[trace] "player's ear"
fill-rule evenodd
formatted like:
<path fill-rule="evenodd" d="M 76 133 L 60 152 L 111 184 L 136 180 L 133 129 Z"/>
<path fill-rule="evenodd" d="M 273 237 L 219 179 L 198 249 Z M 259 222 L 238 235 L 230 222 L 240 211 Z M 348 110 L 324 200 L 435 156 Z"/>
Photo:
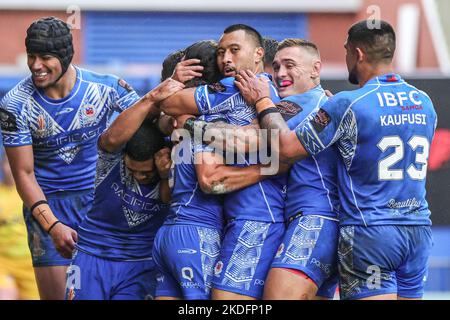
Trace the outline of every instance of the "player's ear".
<path fill-rule="evenodd" d="M 322 68 L 321 61 L 319 60 L 314 60 L 313 63 L 311 74 L 311 78 L 314 79 L 319 78 L 320 76 L 321 66 Z"/>
<path fill-rule="evenodd" d="M 367 57 L 365 52 L 364 51 L 364 50 L 359 47 L 355 47 L 355 50 L 357 58 L 357 62 L 361 62 L 367 58 L 365 57 Z"/>
<path fill-rule="evenodd" d="M 257 64 L 263 61 L 263 56 L 264 58 L 265 53 L 264 49 L 261 47 L 257 47 L 255 50 L 255 63 L 257 63 Z"/>

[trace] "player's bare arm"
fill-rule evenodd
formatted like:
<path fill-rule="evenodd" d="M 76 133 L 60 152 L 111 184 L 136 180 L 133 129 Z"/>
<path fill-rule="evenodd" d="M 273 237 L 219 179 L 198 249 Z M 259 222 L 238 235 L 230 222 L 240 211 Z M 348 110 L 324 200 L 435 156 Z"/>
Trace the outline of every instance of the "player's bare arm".
<path fill-rule="evenodd" d="M 133 135 L 139 128 L 149 113 L 154 112 L 159 115 L 159 111 L 156 104 L 183 88 L 184 84 L 169 78 L 148 93 L 135 104 L 126 110 L 122 112 L 106 131 L 101 136 L 99 140 L 99 147 L 108 152 L 112 152 L 116 151 L 124 145 Z"/>
<path fill-rule="evenodd" d="M 235 83 L 247 103 L 256 107 L 261 128 L 278 131 L 279 141 L 278 153 L 280 158 L 280 162 L 285 163 L 293 163 L 308 156 L 308 154 L 298 139 L 294 131 L 290 130 L 286 123 L 270 98 L 269 84 L 267 79 L 256 77 L 251 71 L 247 70 L 239 73 L 236 77 Z"/>
<path fill-rule="evenodd" d="M 46 198 L 37 182 L 34 171 L 34 163 L 33 150 L 31 145 L 27 146 L 11 147 L 5 148 L 10 164 L 13 175 L 16 182 L 16 188 L 24 203 L 31 211 L 33 216 L 44 230 L 50 234 L 57 250 L 64 258 L 71 258 L 73 249 L 77 240 L 77 235 L 76 231 L 60 222 L 55 216 L 46 201 Z"/>
<path fill-rule="evenodd" d="M 259 182 L 268 177 L 261 174 L 262 165 L 252 165 L 245 167 L 237 167 L 225 165 L 222 156 L 211 152 L 202 152 L 195 155 L 197 177 L 202 191 L 208 194 L 223 194 L 232 192 L 249 186 Z"/>
<path fill-rule="evenodd" d="M 187 88 L 180 91 L 169 97 L 163 101 L 159 105 L 160 109 L 166 114 L 172 116 L 177 116 L 186 114 L 199 115 L 199 112 L 195 100 L 194 96 L 196 88 Z"/>
<path fill-rule="evenodd" d="M 214 122 L 207 122 L 203 120 L 197 120 L 193 118 L 186 121 L 185 129 L 187 129 L 193 136 L 195 128 L 199 128 L 203 134 L 202 138 L 204 142 L 217 149 L 224 150 L 233 150 L 239 153 L 256 152 L 261 144 L 266 142 L 261 137 L 258 130 L 260 128 L 256 119 L 250 124 L 245 126 L 233 125 L 222 121 Z"/>

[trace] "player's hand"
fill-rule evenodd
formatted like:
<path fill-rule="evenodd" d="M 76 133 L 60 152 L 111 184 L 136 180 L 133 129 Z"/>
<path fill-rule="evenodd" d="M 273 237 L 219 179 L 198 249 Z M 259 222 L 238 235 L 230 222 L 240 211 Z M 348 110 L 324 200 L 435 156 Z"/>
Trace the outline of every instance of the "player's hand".
<path fill-rule="evenodd" d="M 324 90 L 325 93 L 328 98 L 329 96 L 329 98 L 334 96 L 332 92 L 328 90 Z"/>
<path fill-rule="evenodd" d="M 170 168 L 172 164 L 171 155 L 171 149 L 166 147 L 157 152 L 154 156 L 156 168 L 157 168 L 159 175 L 161 179 L 168 179 Z"/>
<path fill-rule="evenodd" d="M 78 239 L 76 231 L 62 223 L 58 223 L 50 232 L 50 235 L 57 251 L 59 252 L 61 256 L 67 259 L 72 258 L 72 254 L 74 249 L 75 249 L 75 245 Z"/>
<path fill-rule="evenodd" d="M 194 78 L 195 77 L 202 77 L 203 66 L 197 64 L 200 64 L 201 60 L 197 59 L 189 59 L 180 62 L 175 66 L 174 72 L 171 78 L 180 82 L 184 83 Z"/>
<path fill-rule="evenodd" d="M 247 104 L 254 106 L 257 101 L 265 97 L 271 97 L 270 93 L 269 80 L 264 77 L 258 77 L 249 70 L 243 70 L 238 73 L 235 78 L 235 84 L 238 88 L 240 92 Z"/>
<path fill-rule="evenodd" d="M 150 91 L 147 95 L 154 103 L 157 103 L 165 99 L 178 91 L 183 89 L 184 88 L 184 84 L 175 80 L 168 78 L 156 87 Z"/>

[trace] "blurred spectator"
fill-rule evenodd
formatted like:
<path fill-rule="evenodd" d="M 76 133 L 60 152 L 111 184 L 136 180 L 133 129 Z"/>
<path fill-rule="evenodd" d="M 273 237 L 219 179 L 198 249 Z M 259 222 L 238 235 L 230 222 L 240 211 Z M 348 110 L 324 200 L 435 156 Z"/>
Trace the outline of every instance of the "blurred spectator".
<path fill-rule="evenodd" d="M 0 300 L 27 299 L 25 300 L 39 299 L 39 295 L 31 262 L 30 254 L 27 243 L 26 229 L 22 215 L 22 202 L 16 190 L 12 174 L 2 146 L 0 146 L 0 170 L 2 179 L 0 182 Z"/>

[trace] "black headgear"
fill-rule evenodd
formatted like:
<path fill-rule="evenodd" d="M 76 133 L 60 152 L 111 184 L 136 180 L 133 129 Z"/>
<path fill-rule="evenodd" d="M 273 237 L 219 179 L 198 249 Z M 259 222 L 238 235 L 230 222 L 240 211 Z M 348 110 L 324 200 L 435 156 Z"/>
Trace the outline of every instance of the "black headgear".
<path fill-rule="evenodd" d="M 59 19 L 54 17 L 44 17 L 32 23 L 27 30 L 27 35 L 25 42 L 27 53 L 49 54 L 59 59 L 62 67 L 62 76 L 67 70 L 72 60 L 74 52 L 70 28 L 66 23 Z"/>

